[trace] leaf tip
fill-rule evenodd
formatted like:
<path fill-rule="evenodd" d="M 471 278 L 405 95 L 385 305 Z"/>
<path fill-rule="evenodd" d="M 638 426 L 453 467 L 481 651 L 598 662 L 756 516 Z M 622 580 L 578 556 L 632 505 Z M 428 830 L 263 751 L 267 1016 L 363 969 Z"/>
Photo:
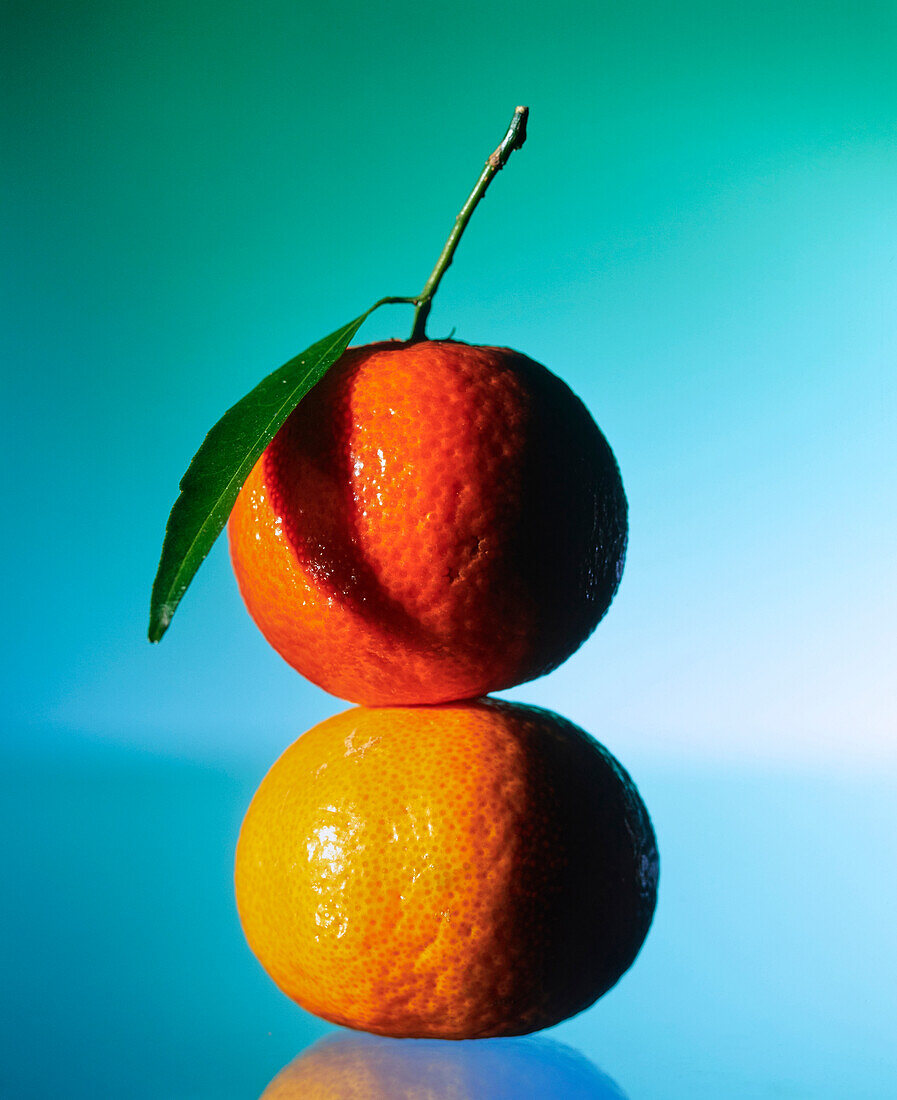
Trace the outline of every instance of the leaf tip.
<path fill-rule="evenodd" d="M 165 633 L 171 621 L 173 610 L 169 605 L 165 604 L 158 611 L 154 611 L 151 616 L 148 632 L 148 638 L 151 643 L 158 643 Z"/>

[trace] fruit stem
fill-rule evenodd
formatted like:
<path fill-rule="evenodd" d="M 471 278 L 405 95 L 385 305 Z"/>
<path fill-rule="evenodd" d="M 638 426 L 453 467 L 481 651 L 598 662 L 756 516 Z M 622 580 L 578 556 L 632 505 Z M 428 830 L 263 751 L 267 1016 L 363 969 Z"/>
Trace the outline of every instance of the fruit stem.
<path fill-rule="evenodd" d="M 430 275 L 421 292 L 414 301 L 416 308 L 409 343 L 426 340 L 426 323 L 431 309 L 432 299 L 444 274 L 452 262 L 455 250 L 475 208 L 483 197 L 494 176 L 504 167 L 513 151 L 522 147 L 526 138 L 526 128 L 529 109 L 524 106 L 517 106 L 507 132 L 497 148 L 489 157 L 473 189 L 455 220 L 454 226 Z"/>

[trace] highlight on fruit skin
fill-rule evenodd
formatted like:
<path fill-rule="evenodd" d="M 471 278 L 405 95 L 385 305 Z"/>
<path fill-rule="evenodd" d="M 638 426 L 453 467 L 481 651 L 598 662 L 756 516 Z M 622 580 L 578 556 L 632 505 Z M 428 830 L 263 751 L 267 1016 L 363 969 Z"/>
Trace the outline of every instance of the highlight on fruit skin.
<path fill-rule="evenodd" d="M 256 464 L 239 495 L 228 525 L 232 564 L 247 608 L 269 642 L 298 671 L 333 695 L 367 705 L 418 704 L 477 697 L 524 682 L 558 667 L 589 636 L 611 603 L 622 573 L 627 539 L 627 504 L 618 468 L 608 443 L 579 398 L 545 367 L 512 350 L 429 340 L 419 343 L 388 342 L 350 349 L 297 407 Z"/>
<path fill-rule="evenodd" d="M 427 707 L 353 708 L 328 719 L 301 736 L 273 766 L 250 803 L 237 846 L 235 879 L 238 910 L 248 943 L 277 985 L 307 1010 L 335 1023 L 388 1036 L 458 1039 L 521 1035 L 550 1026 L 588 1007 L 617 981 L 635 959 L 650 926 L 656 900 L 658 857 L 651 821 L 632 780 L 608 750 L 570 722 L 546 710 L 488 699 Z"/>
<path fill-rule="evenodd" d="M 627 1100 L 620 1088 L 580 1052 L 564 1044 L 542 1037 L 465 1042 L 419 1041 L 413 1043 L 357 1033 L 335 1033 L 315 1042 L 275 1076 L 259 1100 L 426 1100 L 524 1100 L 528 1097 L 571 1100 Z"/>

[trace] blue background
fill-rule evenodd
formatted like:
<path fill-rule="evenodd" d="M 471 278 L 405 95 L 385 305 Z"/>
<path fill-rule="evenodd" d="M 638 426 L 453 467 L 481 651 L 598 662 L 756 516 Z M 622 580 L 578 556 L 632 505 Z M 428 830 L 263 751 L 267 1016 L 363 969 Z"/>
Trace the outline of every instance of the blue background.
<path fill-rule="evenodd" d="M 4 575 L 2 802 L 4 849 L 0 1090 L 16 1096 L 256 1097 L 277 1070 L 326 1028 L 276 992 L 243 944 L 231 895 L 232 850 L 244 808 L 265 770 L 291 739 L 343 705 L 302 681 L 273 654 L 243 611 L 221 541 L 200 572 L 161 647 L 145 642 L 149 588 L 177 481 L 208 426 L 260 377 L 385 294 L 414 294 L 424 282 L 459 205 L 518 102 L 531 105 L 530 137 L 478 210 L 432 311 L 430 334 L 517 347 L 561 375 L 586 401 L 616 451 L 631 505 L 631 547 L 622 588 L 604 624 L 560 671 L 508 694 L 560 711 L 602 739 L 633 773 L 655 820 L 663 862 L 660 905 L 649 941 L 632 972 L 597 1007 L 553 1032 L 609 1073 L 630 1097 L 888 1097 L 897 1079 L 897 965 L 893 943 L 897 770 L 894 660 L 897 415 L 897 9 L 886 3 L 543 5 L 504 2 L 411 4 L 63 3 L 8 3 L 4 17 L 4 394 L 0 445 L 9 479 L 0 550 Z M 370 319 L 362 339 L 407 334 L 411 311 L 397 306 Z"/>

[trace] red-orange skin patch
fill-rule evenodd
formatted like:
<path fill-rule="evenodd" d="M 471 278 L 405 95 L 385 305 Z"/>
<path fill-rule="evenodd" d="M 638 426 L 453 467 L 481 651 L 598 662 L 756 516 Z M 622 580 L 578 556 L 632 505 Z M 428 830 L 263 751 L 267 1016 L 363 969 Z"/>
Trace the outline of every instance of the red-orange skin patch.
<path fill-rule="evenodd" d="M 368 705 L 431 703 L 474 697 L 532 679 L 559 665 L 586 639 L 610 604 L 622 572 L 626 541 L 626 502 L 616 463 L 604 438 L 578 398 L 544 367 L 511 350 L 431 340 L 420 344 L 386 343 L 351 349 L 299 405 L 251 471 L 228 522 L 233 567 L 247 608 L 271 645 L 298 671 L 334 695 Z"/>

